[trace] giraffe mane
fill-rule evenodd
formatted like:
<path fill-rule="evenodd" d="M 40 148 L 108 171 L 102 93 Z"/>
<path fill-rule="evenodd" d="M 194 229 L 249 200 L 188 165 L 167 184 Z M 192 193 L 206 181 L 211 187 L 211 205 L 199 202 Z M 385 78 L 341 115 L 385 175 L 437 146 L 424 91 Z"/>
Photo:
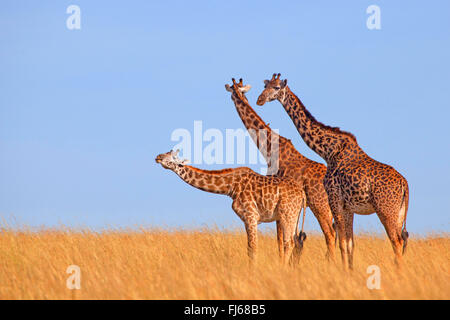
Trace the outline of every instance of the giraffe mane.
<path fill-rule="evenodd" d="M 193 167 L 191 167 L 193 171 L 194 171 L 198 172 L 203 173 L 207 172 L 208 174 L 219 175 L 229 173 L 231 173 L 235 170 L 230 168 L 218 170 L 204 170 L 199 168 Z"/>
<path fill-rule="evenodd" d="M 340 129 L 339 127 L 334 127 L 326 125 L 316 119 L 307 109 L 303 104 L 299 98 L 291 91 L 293 95 L 297 101 L 304 109 L 305 114 L 307 118 L 316 123 L 322 128 L 335 133 L 342 134 L 348 137 L 353 141 L 357 143 L 356 137 L 351 133 Z"/>
<path fill-rule="evenodd" d="M 201 173 L 205 173 L 213 175 L 222 175 L 236 172 L 236 171 L 245 169 L 246 170 L 250 170 L 250 169 L 246 167 L 230 168 L 223 169 L 217 170 L 205 170 L 191 166 L 189 166 L 192 170 Z"/>

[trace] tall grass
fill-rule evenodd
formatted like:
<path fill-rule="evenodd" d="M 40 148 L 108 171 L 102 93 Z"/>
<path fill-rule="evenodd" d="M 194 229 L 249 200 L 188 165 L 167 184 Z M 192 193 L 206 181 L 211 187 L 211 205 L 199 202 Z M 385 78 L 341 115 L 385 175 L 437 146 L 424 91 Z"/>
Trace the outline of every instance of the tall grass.
<path fill-rule="evenodd" d="M 337 264 L 329 263 L 325 258 L 326 247 L 323 237 L 318 234 L 309 235 L 299 265 L 295 268 L 281 265 L 278 256 L 275 234 L 265 233 L 259 235 L 258 261 L 253 268 L 249 267 L 246 251 L 246 235 L 241 231 L 200 230 L 196 231 L 143 230 L 139 231 L 107 231 L 103 232 L 59 230 L 23 231 L 3 229 L 0 233 L 0 299 L 446 299 L 450 299 L 449 272 L 449 249 L 450 241 L 448 235 L 435 235 L 419 238 L 411 236 L 404 262 L 404 268 L 400 274 L 394 265 L 392 248 L 387 238 L 369 234 L 356 235 L 355 268 L 353 272 L 342 271 L 339 253 L 337 248 Z M 67 275 L 66 270 L 69 265 L 78 265 L 81 270 L 81 290 L 69 290 L 66 286 Z M 381 289 L 368 289 L 366 283 L 369 276 L 366 272 L 369 265 L 378 265 L 381 272 Z"/>

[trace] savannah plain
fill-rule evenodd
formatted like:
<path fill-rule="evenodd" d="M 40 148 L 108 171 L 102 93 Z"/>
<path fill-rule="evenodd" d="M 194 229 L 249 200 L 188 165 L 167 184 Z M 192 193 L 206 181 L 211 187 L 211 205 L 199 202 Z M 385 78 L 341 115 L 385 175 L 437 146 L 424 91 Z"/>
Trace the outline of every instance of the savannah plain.
<path fill-rule="evenodd" d="M 336 248 L 336 265 L 325 260 L 325 243 L 322 235 L 309 233 L 300 262 L 296 267 L 284 266 L 279 262 L 275 234 L 268 232 L 259 234 L 258 259 L 254 267 L 250 269 L 246 249 L 246 236 L 243 230 L 221 230 L 207 229 L 194 231 L 145 229 L 139 230 L 115 230 L 95 232 L 89 230 L 47 229 L 32 231 L 3 228 L 0 232 L 0 299 L 446 299 L 450 298 L 449 256 L 450 240 L 448 234 L 421 236 L 410 235 L 403 271 L 399 273 L 394 265 L 392 248 L 385 235 L 364 233 L 355 235 L 355 269 L 351 272 L 344 272 L 341 267 L 339 249 Z M 65 284 L 70 275 L 66 271 L 69 265 L 78 265 L 81 271 L 81 289 L 69 290 Z M 370 290 L 367 286 L 367 268 L 370 264 L 379 266 L 381 274 L 381 288 Z"/>

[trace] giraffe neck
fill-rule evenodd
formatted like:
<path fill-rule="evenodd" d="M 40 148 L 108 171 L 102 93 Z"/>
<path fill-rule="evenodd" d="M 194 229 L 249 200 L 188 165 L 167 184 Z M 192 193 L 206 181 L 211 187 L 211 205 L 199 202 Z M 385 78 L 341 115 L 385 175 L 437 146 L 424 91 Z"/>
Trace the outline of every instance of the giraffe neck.
<path fill-rule="evenodd" d="M 354 136 L 350 133 L 342 131 L 338 128 L 327 126 L 317 121 L 309 112 L 297 96 L 286 86 L 284 95 L 278 99 L 294 123 L 299 133 L 307 145 L 324 159 L 327 163 L 337 156 L 347 144 L 357 144 Z"/>
<path fill-rule="evenodd" d="M 265 123 L 250 105 L 245 96 L 242 99 L 235 94 L 232 94 L 232 98 L 239 116 L 248 131 L 250 136 L 263 156 L 269 168 L 268 173 L 277 174 L 270 169 L 272 168 L 277 171 L 276 167 L 282 167 L 284 160 L 288 161 L 290 157 L 295 155 L 296 159 L 307 159 L 297 151 L 293 146 L 290 140 L 280 135 L 271 129 L 269 125 Z M 276 165 L 275 161 L 278 161 L 278 166 Z"/>
<path fill-rule="evenodd" d="M 185 165 L 178 165 L 173 171 L 184 181 L 192 186 L 201 190 L 213 193 L 229 195 L 232 192 L 234 180 L 233 177 L 233 169 L 215 170 L 204 170 L 196 168 L 191 166 Z"/>

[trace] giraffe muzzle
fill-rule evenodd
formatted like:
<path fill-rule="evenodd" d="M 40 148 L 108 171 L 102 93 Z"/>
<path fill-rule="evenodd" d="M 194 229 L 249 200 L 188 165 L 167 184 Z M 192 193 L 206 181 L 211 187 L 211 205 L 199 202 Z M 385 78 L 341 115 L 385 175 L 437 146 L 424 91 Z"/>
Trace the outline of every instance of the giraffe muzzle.
<path fill-rule="evenodd" d="M 266 101 L 265 97 L 261 96 L 258 97 L 260 98 L 258 98 L 256 103 L 257 103 L 258 106 L 263 106 L 265 103 L 265 99 Z"/>

